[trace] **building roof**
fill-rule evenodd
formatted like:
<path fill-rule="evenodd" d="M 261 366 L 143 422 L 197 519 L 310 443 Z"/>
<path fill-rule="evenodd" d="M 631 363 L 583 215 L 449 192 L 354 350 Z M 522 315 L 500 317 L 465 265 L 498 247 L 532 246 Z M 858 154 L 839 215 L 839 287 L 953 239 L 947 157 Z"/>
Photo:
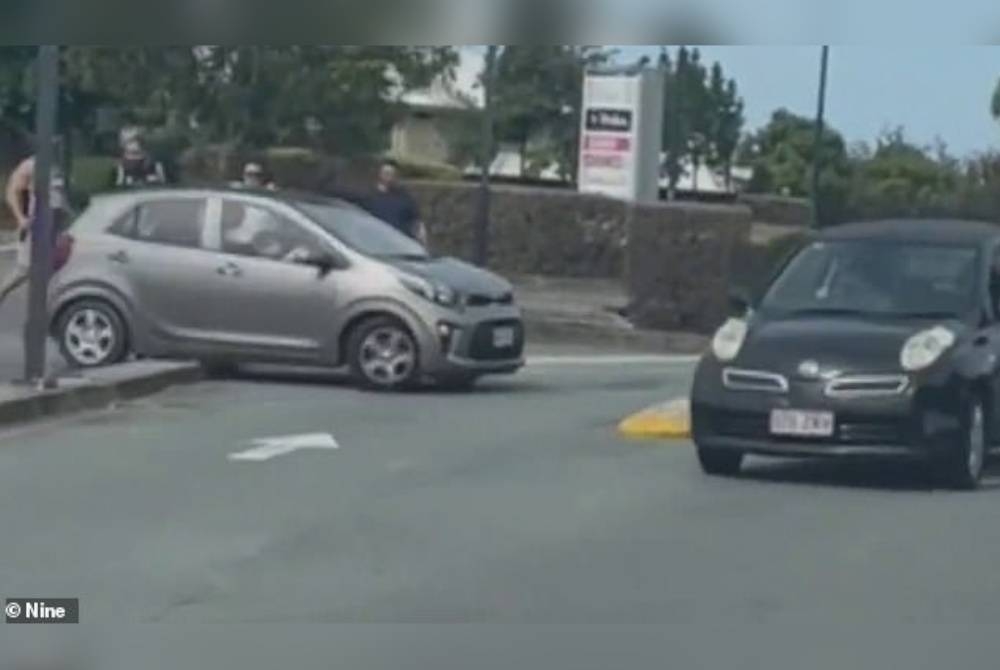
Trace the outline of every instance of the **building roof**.
<path fill-rule="evenodd" d="M 947 244 L 962 244 L 981 243 L 1000 237 L 1000 225 L 979 221 L 936 219 L 894 219 L 878 221 L 849 223 L 824 229 L 820 235 L 820 239 L 836 240 L 841 239 L 861 239 L 924 242 Z"/>

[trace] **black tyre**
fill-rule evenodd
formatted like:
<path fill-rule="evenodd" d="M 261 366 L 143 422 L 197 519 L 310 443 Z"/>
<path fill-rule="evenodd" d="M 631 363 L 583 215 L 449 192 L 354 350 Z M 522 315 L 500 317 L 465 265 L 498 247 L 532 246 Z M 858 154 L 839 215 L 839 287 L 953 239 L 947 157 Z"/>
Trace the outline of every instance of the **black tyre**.
<path fill-rule="evenodd" d="M 981 398 L 972 395 L 964 407 L 961 428 L 954 442 L 939 454 L 934 464 L 935 475 L 939 482 L 946 487 L 958 490 L 973 490 L 979 487 L 984 470 L 988 450 L 985 408 Z"/>
<path fill-rule="evenodd" d="M 739 474 L 744 455 L 741 451 L 703 447 L 699 447 L 697 451 L 700 464 L 704 472 L 709 475 L 732 476 Z"/>
<path fill-rule="evenodd" d="M 123 320 L 115 308 L 105 301 L 98 299 L 85 299 L 71 304 L 60 314 L 55 331 L 61 354 L 70 365 L 77 368 L 89 368 L 118 363 L 127 356 L 129 347 L 127 330 Z"/>
<path fill-rule="evenodd" d="M 370 390 L 393 391 L 415 387 L 420 378 L 419 349 L 414 336 L 400 320 L 386 316 L 381 316 L 364 320 L 349 334 L 347 345 L 347 356 L 352 376 L 359 385 Z"/>

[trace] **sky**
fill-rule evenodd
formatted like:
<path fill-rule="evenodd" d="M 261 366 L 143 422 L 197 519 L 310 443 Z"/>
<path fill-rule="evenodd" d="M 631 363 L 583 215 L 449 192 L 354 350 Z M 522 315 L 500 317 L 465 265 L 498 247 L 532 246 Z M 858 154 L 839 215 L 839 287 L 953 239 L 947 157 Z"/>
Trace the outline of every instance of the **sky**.
<path fill-rule="evenodd" d="M 849 144 L 863 141 L 873 143 L 881 132 L 901 125 L 911 141 L 931 147 L 939 137 L 954 155 L 964 156 L 991 149 L 1000 149 L 1000 126 L 989 114 L 990 97 L 1000 76 L 1000 47 L 831 46 L 826 120 L 844 135 Z M 705 62 L 719 61 L 728 75 L 735 78 L 746 104 L 747 131 L 765 124 L 773 111 L 781 107 L 809 117 L 815 116 L 820 52 L 818 46 L 701 46 Z M 459 73 L 460 87 L 468 88 L 482 68 L 481 49 L 469 48 Z M 660 47 L 619 46 L 621 61 L 632 61 L 647 53 L 655 57 Z"/>
<path fill-rule="evenodd" d="M 1000 76 L 1000 47 L 830 47 L 826 120 L 851 143 L 862 141 L 872 143 L 882 131 L 901 125 L 911 141 L 930 146 L 938 137 L 946 143 L 951 153 L 961 156 L 1000 147 L 1000 124 L 992 119 L 989 108 L 993 91 Z M 821 48 L 813 46 L 803 47 L 710 46 L 701 48 L 704 62 L 719 61 L 728 75 L 735 78 L 746 103 L 747 126 L 751 129 L 764 124 L 775 109 L 783 106 L 800 115 L 815 116 Z M 639 57 L 643 53 L 658 54 L 658 48 L 620 47 L 622 61 Z"/>

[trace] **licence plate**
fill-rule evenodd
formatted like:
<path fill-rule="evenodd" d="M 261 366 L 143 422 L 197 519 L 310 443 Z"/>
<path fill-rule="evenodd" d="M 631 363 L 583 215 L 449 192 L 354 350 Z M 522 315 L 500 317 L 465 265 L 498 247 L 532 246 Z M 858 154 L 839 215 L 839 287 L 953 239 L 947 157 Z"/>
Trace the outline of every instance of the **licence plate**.
<path fill-rule="evenodd" d="M 501 327 L 493 329 L 493 344 L 495 348 L 508 348 L 514 345 L 515 333 L 513 327 Z"/>
<path fill-rule="evenodd" d="M 770 431 L 772 435 L 829 437 L 833 435 L 835 422 L 833 412 L 774 409 L 770 414 Z"/>

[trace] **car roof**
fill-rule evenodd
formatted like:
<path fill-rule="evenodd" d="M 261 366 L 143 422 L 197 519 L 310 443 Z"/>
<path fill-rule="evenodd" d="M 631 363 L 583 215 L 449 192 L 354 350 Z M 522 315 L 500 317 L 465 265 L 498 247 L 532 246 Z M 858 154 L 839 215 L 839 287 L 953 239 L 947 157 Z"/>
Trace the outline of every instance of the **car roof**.
<path fill-rule="evenodd" d="M 873 240 L 921 242 L 944 244 L 984 244 L 1000 237 L 1000 225 L 981 221 L 938 219 L 891 219 L 887 220 L 839 224 L 822 230 L 817 237 L 822 240 Z"/>
<path fill-rule="evenodd" d="M 267 189 L 250 189 L 231 186 L 195 186 L 186 187 L 154 186 L 136 189 L 122 189 L 101 192 L 93 195 L 91 199 L 125 199 L 144 200 L 161 196 L 223 196 L 227 195 L 260 198 L 288 204 L 293 206 L 307 204 L 341 207 L 348 209 L 358 209 L 356 205 L 345 199 L 292 189 L 273 190 Z"/>

